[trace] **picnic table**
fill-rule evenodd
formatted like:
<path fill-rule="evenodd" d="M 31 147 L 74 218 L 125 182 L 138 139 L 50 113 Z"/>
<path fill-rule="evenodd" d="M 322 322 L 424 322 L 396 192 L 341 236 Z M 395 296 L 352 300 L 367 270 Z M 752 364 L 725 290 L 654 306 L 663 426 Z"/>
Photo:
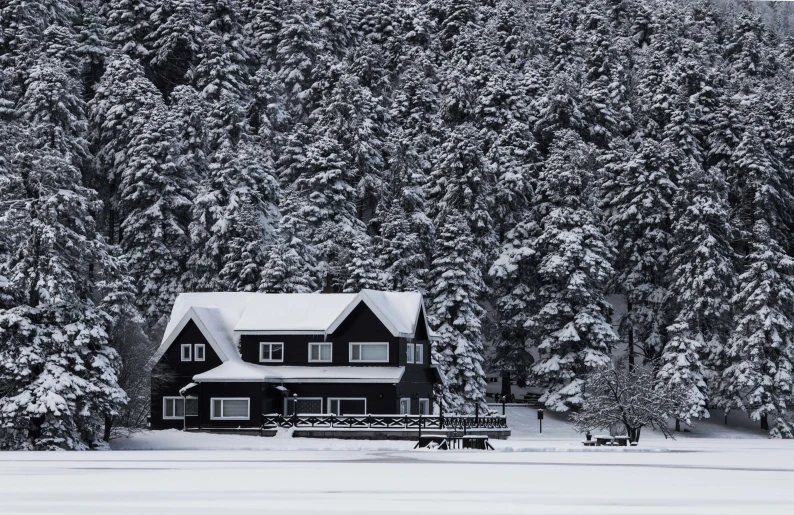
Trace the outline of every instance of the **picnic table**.
<path fill-rule="evenodd" d="M 614 438 L 610 435 L 594 435 L 593 438 L 595 438 L 596 444 L 597 446 L 612 445 L 613 439 Z"/>
<path fill-rule="evenodd" d="M 415 448 L 436 448 L 446 450 L 448 449 L 447 435 L 433 434 L 424 434 L 419 437 L 419 440 L 415 447 Z"/>
<path fill-rule="evenodd" d="M 462 448 L 465 449 L 489 450 L 493 450 L 493 447 L 489 444 L 487 435 L 465 435 L 461 438 L 462 442 Z"/>

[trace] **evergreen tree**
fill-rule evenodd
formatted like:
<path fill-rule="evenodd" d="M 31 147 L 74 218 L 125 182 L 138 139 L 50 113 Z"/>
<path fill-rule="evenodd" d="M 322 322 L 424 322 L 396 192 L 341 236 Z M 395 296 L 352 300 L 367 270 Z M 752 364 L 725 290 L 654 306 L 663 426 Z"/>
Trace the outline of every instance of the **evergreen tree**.
<path fill-rule="evenodd" d="M 675 150 L 646 139 L 634 155 L 621 158 L 616 175 L 606 181 L 605 187 L 617 191 L 607 207 L 613 237 L 617 245 L 616 286 L 626 295 L 628 308 L 621 320 L 621 332 L 626 336 L 629 346 L 629 363 L 633 364 L 637 346 L 644 358 L 650 360 L 656 359 L 662 350 L 666 336 L 665 329 L 669 322 L 666 304 L 670 296 L 668 289 L 669 251 L 672 239 L 671 209 L 675 187 L 672 179 L 677 173 L 676 164 L 680 159 L 670 158 Z"/>
<path fill-rule="evenodd" d="M 429 321 L 439 334 L 442 340 L 433 343 L 432 356 L 445 378 L 438 391 L 446 409 L 462 413 L 473 413 L 477 406 L 483 411 L 485 400 L 485 382 L 482 364 L 483 343 L 480 336 L 481 320 L 485 310 L 479 305 L 479 298 L 484 289 L 481 274 L 475 263 L 479 261 L 471 230 L 465 218 L 453 208 L 444 213 L 439 225 L 429 280 L 430 304 L 428 311 Z"/>
<path fill-rule="evenodd" d="M 531 215 L 537 222 L 537 232 L 530 242 L 538 268 L 536 303 L 524 325 L 538 350 L 539 358 L 532 368 L 533 377 L 547 389 L 541 400 L 550 409 L 563 412 L 582 405 L 583 374 L 608 362 L 612 347 L 617 340 L 609 322 L 612 307 L 605 301 L 605 288 L 613 272 L 610 262 L 613 251 L 599 224 L 594 207 L 592 184 L 585 151 L 579 138 L 571 131 L 555 136 L 555 143 L 539 177 L 536 206 Z"/>
<path fill-rule="evenodd" d="M 689 392 L 689 402 L 681 418 L 707 418 L 710 393 L 717 391 L 725 345 L 732 328 L 732 314 L 730 306 L 735 277 L 734 253 L 730 245 L 732 230 L 730 225 L 726 186 L 723 180 L 707 173 L 693 163 L 684 172 L 674 202 L 673 245 L 670 252 L 670 289 L 675 318 L 673 324 L 667 329 L 670 337 L 661 356 L 662 363 L 657 377 L 666 384 L 677 385 Z"/>

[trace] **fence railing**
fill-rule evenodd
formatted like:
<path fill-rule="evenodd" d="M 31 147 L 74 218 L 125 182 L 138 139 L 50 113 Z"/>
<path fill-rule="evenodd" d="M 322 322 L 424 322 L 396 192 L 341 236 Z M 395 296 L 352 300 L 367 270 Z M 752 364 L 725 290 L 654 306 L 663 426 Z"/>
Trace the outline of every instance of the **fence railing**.
<path fill-rule="evenodd" d="M 361 415 L 309 414 L 299 414 L 284 416 L 280 414 L 263 414 L 261 425 L 263 429 L 270 428 L 322 428 L 345 429 L 447 429 L 465 431 L 469 429 L 493 429 L 508 428 L 506 416 L 417 415 L 377 415 L 373 414 Z"/>

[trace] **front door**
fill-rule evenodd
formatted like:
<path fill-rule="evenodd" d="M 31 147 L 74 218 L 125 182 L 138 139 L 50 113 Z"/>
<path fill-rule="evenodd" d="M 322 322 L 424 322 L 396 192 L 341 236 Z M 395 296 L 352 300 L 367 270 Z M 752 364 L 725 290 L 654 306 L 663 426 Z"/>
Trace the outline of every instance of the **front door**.
<path fill-rule="evenodd" d="M 410 399 L 408 398 L 401 398 L 400 401 L 400 413 L 401 415 L 410 414 Z"/>

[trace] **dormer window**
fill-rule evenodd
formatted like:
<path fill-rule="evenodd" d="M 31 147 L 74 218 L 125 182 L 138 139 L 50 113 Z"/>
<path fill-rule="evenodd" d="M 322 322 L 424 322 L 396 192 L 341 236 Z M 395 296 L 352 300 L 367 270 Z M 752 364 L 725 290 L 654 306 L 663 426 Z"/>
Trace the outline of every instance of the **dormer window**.
<path fill-rule="evenodd" d="M 332 362 L 332 343 L 309 343 L 309 362 Z"/>
<path fill-rule="evenodd" d="M 259 362 L 283 362 L 283 343 L 267 342 L 260 342 L 260 355 Z"/>
<path fill-rule="evenodd" d="M 190 344 L 182 344 L 181 347 L 181 361 L 192 361 L 192 345 Z"/>
<path fill-rule="evenodd" d="M 388 342 L 350 342 L 350 354 L 349 358 L 350 362 L 388 362 Z"/>

